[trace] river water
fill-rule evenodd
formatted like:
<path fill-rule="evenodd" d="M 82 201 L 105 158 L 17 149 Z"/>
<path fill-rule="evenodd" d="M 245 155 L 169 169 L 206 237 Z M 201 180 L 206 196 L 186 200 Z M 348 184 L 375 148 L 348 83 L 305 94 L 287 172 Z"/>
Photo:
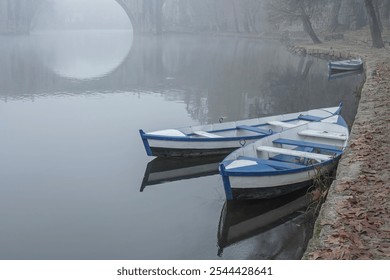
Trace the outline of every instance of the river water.
<path fill-rule="evenodd" d="M 299 194 L 267 202 L 226 203 L 221 180 L 215 169 L 220 159 L 184 161 L 160 161 L 146 156 L 138 129 L 151 130 L 215 122 L 221 118 L 228 121 L 337 105 L 343 101 L 343 114 L 350 125 L 353 121 L 358 101 L 357 91 L 362 80 L 361 74 L 329 80 L 326 61 L 289 54 L 278 42 L 240 38 L 173 35 L 158 38 L 151 36 L 137 36 L 125 31 L 85 32 L 37 32 L 28 37 L 0 37 L 0 259 L 300 259 L 311 230 L 308 212 Z"/>

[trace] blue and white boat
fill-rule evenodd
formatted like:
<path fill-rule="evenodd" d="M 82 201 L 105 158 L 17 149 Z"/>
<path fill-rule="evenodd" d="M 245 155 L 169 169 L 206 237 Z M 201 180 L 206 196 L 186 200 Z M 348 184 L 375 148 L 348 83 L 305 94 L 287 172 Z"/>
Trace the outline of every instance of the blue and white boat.
<path fill-rule="evenodd" d="M 345 149 L 349 136 L 348 127 L 343 118 L 338 115 L 316 122 L 312 122 L 283 131 L 264 138 L 237 150 L 227 156 L 220 165 L 220 173 L 222 177 L 227 200 L 256 198 L 254 199 L 276 197 L 311 185 L 315 179 L 333 171 Z"/>
<path fill-rule="evenodd" d="M 150 132 L 145 132 L 141 129 L 139 132 L 145 148 L 147 155 L 151 156 L 168 157 L 202 156 L 217 155 L 226 155 L 236 149 L 246 145 L 262 138 L 284 130 L 311 122 L 318 121 L 331 116 L 339 114 L 342 104 L 336 107 L 323 108 L 287 114 L 222 123 L 192 126 L 174 129 L 168 129 Z"/>
<path fill-rule="evenodd" d="M 330 61 L 328 65 L 329 70 L 345 71 L 349 71 L 358 70 L 362 69 L 363 65 L 363 63 L 362 59 L 358 58 L 359 59 L 354 59 L 338 61 Z"/>

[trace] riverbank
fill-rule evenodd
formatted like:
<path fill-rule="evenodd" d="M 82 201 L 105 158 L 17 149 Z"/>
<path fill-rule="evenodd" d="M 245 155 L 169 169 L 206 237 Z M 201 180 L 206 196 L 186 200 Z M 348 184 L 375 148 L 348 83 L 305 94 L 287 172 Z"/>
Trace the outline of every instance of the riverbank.
<path fill-rule="evenodd" d="M 327 56 L 340 59 L 344 58 L 361 57 L 364 61 L 366 80 L 362 88 L 358 111 L 351 131 L 351 135 L 348 147 L 339 164 L 336 179 L 330 187 L 326 200 L 322 206 L 314 228 L 313 236 L 309 243 L 305 253 L 302 259 L 390 259 L 390 157 L 388 153 L 390 149 L 390 46 L 383 49 L 375 49 L 371 47 L 370 34 L 367 29 L 345 34 L 342 40 L 326 42 L 320 45 L 306 44 L 301 43 L 292 51 L 318 56 Z M 386 41 L 390 34 L 383 34 Z"/>

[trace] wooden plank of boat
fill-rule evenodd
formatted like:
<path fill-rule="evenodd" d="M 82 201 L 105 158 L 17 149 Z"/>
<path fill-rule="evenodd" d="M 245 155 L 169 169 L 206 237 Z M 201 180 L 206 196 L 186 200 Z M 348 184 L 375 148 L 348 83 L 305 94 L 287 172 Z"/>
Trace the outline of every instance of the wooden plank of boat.
<path fill-rule="evenodd" d="M 256 147 L 257 151 L 274 153 L 277 154 L 281 154 L 295 156 L 316 160 L 320 162 L 332 159 L 332 156 L 322 154 L 306 152 L 288 149 L 272 147 L 268 146 L 260 146 Z"/>
<path fill-rule="evenodd" d="M 166 130 L 161 130 L 153 132 L 149 132 L 150 135 L 156 135 L 170 137 L 185 137 L 186 135 L 182 132 L 176 129 L 164 129 Z"/>
<path fill-rule="evenodd" d="M 333 145 L 322 144 L 313 142 L 305 141 L 300 141 L 289 139 L 281 138 L 277 138 L 279 139 L 273 140 L 273 143 L 277 144 L 286 145 L 296 146 L 300 147 L 304 147 L 317 148 L 326 150 L 338 153 L 342 153 L 343 151 L 339 148 Z"/>
<path fill-rule="evenodd" d="M 272 134 L 272 130 L 265 130 L 257 127 L 246 125 L 241 125 L 236 127 L 238 128 L 236 129 L 241 129 L 250 131 L 262 134 L 268 135 Z"/>
<path fill-rule="evenodd" d="M 193 133 L 199 136 L 205 137 L 208 138 L 221 138 L 222 136 L 215 134 L 204 131 L 194 131 Z"/>
<path fill-rule="evenodd" d="M 266 122 L 271 125 L 278 126 L 285 128 L 292 128 L 302 124 L 305 124 L 303 123 L 293 124 L 285 122 L 277 121 L 268 121 L 270 122 Z"/>
<path fill-rule="evenodd" d="M 324 131 L 316 130 L 312 130 L 308 129 L 308 130 L 299 131 L 298 134 L 299 135 L 303 136 L 307 136 L 319 138 L 323 138 L 337 140 L 347 140 L 347 135 L 340 133 Z"/>

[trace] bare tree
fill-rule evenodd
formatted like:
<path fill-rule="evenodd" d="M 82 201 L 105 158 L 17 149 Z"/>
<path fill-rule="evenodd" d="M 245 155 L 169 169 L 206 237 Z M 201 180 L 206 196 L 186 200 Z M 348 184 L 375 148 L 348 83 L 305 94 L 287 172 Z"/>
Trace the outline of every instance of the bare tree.
<path fill-rule="evenodd" d="M 313 43 L 318 44 L 322 43 L 314 31 L 310 17 L 310 14 L 312 14 L 316 8 L 318 4 L 318 2 L 314 0 L 311 1 L 307 0 L 271 0 L 268 2 L 268 6 L 272 12 L 271 15 L 271 20 L 275 22 L 279 21 L 280 22 L 288 20 L 293 21 L 299 20 L 302 22 L 304 31 L 309 35 L 313 42 Z"/>
<path fill-rule="evenodd" d="M 384 44 L 382 38 L 381 32 L 378 19 L 378 15 L 376 14 L 373 2 L 373 0 L 364 0 L 365 5 L 369 18 L 369 24 L 373 43 L 373 47 L 378 48 L 384 48 Z"/>
<path fill-rule="evenodd" d="M 329 28 L 328 28 L 330 32 L 335 32 L 340 25 L 339 20 L 339 15 L 342 2 L 342 0 L 334 0 L 332 4 L 331 13 L 331 18 Z"/>

